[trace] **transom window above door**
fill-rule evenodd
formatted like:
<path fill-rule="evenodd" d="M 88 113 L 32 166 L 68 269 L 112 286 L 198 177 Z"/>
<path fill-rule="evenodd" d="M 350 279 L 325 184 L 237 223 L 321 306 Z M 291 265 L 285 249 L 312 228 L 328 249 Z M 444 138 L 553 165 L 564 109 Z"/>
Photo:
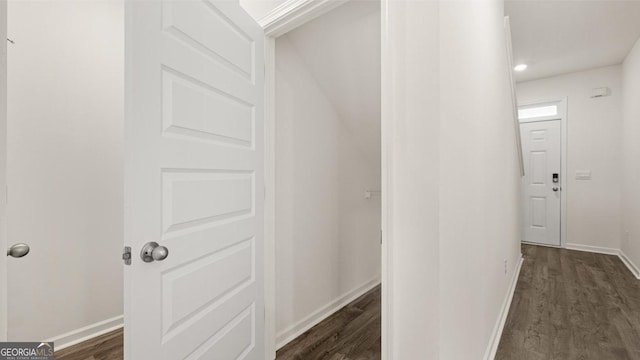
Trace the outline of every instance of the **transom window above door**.
<path fill-rule="evenodd" d="M 528 107 L 518 109 L 518 117 L 520 120 L 527 119 L 556 116 L 558 115 L 558 106 L 554 104 L 552 105 L 548 105 Z"/>

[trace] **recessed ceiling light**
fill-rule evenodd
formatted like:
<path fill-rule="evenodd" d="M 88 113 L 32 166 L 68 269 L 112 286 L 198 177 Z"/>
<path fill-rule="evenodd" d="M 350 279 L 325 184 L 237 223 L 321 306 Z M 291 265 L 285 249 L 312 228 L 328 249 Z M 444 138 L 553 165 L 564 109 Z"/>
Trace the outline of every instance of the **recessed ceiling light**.
<path fill-rule="evenodd" d="M 527 69 L 528 66 L 525 64 L 519 64 L 514 67 L 515 72 L 516 71 L 521 72 Z"/>

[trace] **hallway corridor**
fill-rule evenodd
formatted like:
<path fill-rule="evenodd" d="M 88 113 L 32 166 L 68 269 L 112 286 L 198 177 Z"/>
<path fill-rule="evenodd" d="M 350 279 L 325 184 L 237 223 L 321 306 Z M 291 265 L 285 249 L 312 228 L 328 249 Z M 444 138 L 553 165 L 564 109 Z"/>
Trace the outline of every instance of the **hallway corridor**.
<path fill-rule="evenodd" d="M 497 360 L 527 360 L 534 359 L 547 360 L 556 359 L 561 360 L 582 359 L 607 360 L 640 359 L 640 284 L 617 256 L 598 254 L 539 246 L 523 245 L 524 261 L 513 300 L 496 357 Z"/>

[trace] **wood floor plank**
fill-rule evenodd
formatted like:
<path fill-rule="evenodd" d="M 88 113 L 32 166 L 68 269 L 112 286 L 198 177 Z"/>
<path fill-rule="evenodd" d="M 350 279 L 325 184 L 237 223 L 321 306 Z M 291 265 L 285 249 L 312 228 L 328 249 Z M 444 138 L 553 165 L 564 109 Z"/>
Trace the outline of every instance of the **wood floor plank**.
<path fill-rule="evenodd" d="M 55 360 L 123 360 L 123 329 L 119 329 L 70 347 L 55 352 Z"/>
<path fill-rule="evenodd" d="M 640 283 L 616 256 L 598 254 L 539 246 L 523 245 L 524 262 L 495 360 L 530 360 L 534 359 L 581 360 L 619 360 L 629 359 L 640 360 Z"/>
<path fill-rule="evenodd" d="M 378 286 L 346 306 L 297 338 L 282 348 L 278 350 L 276 360 L 381 360 L 381 296 L 380 287 Z"/>
<path fill-rule="evenodd" d="M 640 360 L 640 283 L 616 256 L 603 255 L 538 246 L 523 245 L 524 261 L 496 357 L 497 360 Z M 288 344 L 277 352 L 277 360 L 381 360 L 381 315 L 380 287 L 377 287 L 345 307 Z M 123 347 L 122 329 L 57 352 L 56 360 L 123 360 Z"/>

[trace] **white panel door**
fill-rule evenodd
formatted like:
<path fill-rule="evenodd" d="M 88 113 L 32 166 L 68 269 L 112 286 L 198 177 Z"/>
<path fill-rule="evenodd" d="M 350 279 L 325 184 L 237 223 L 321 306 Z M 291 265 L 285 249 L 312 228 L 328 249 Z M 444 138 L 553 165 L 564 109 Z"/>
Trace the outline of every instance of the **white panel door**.
<path fill-rule="evenodd" d="M 132 264 L 125 267 L 125 356 L 127 360 L 228 359 L 264 359 L 263 250 L 263 30 L 242 10 L 237 1 L 190 0 L 140 1 L 127 1 L 125 30 L 126 40 L 125 194 L 125 245 L 132 246 Z M 156 242 L 169 250 L 165 260 L 160 247 L 153 255 L 159 260 L 148 262 L 141 261 L 140 250 L 149 242 Z"/>
<path fill-rule="evenodd" d="M 560 246 L 561 220 L 561 159 L 561 120 L 520 123 L 525 170 L 523 191 L 524 195 L 524 241 L 532 243 Z M 557 182 L 554 182 L 554 174 L 557 174 Z"/>

